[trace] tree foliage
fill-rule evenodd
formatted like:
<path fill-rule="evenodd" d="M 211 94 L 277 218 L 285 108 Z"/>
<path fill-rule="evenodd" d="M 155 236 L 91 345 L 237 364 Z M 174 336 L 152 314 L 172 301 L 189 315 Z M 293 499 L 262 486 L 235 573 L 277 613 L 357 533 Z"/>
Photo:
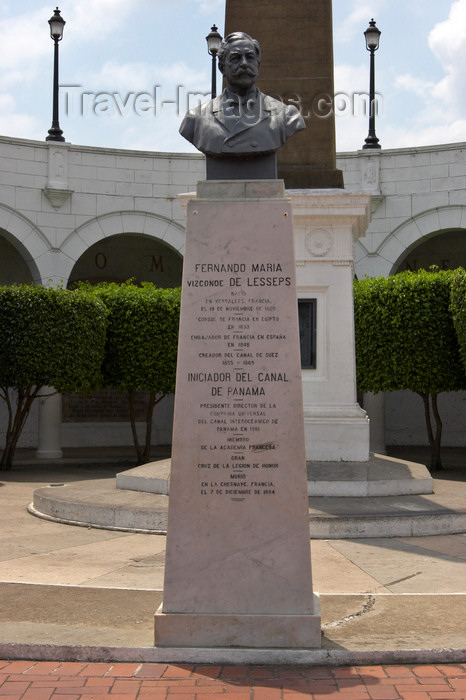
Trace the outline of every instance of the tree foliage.
<path fill-rule="evenodd" d="M 460 353 L 465 371 L 466 373 L 466 272 L 463 268 L 459 268 L 452 273 L 450 308 L 453 321 L 458 341 Z"/>
<path fill-rule="evenodd" d="M 84 292 L 79 293 L 61 289 L 38 287 L 31 285 L 0 286 L 0 397 L 6 402 L 8 417 L 5 446 L 0 464 L 1 468 L 11 468 L 15 448 L 33 402 L 39 396 L 42 386 L 53 386 L 58 391 L 90 391 L 101 382 L 101 369 L 104 353 L 106 319 L 107 313 L 104 305 Z"/>
<path fill-rule="evenodd" d="M 430 465 L 434 468 L 441 468 L 440 451 L 442 426 L 437 404 L 438 393 L 466 389 L 466 377 L 460 358 L 458 342 L 449 308 L 452 272 L 421 272 L 405 272 L 386 278 L 368 278 L 354 283 L 357 380 L 359 389 L 364 392 L 410 390 L 419 394 L 423 400 L 432 457 Z M 435 418 L 435 431 L 431 419 L 432 412 Z"/>
<path fill-rule="evenodd" d="M 151 433 L 153 410 L 156 404 L 167 395 L 174 392 L 175 387 L 180 301 L 180 289 L 160 289 L 149 283 L 143 283 L 141 287 L 128 282 L 121 285 L 114 283 L 104 283 L 93 288 L 93 292 L 106 305 L 108 312 L 108 325 L 105 358 L 103 366 L 104 384 L 128 391 L 131 426 L 139 464 L 150 460 Z M 141 446 L 137 435 L 134 402 L 136 390 L 148 390 L 149 396 L 146 412 L 146 426 L 145 445 Z"/>

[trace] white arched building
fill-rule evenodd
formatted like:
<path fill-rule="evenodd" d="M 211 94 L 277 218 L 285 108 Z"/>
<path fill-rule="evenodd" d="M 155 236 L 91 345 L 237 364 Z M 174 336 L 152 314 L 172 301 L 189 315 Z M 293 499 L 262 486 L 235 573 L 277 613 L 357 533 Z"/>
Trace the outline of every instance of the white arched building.
<path fill-rule="evenodd" d="M 31 282 L 66 286 L 78 280 L 148 280 L 165 287 L 180 285 L 184 242 L 184 216 L 177 194 L 194 191 L 198 180 L 204 179 L 204 159 L 202 155 L 157 153 L 86 147 L 0 137 L 0 284 Z M 354 263 L 356 276 L 389 275 L 403 269 L 414 269 L 435 264 L 442 268 L 466 267 L 466 143 L 439 146 L 338 154 L 337 165 L 343 171 L 346 192 L 372 194 L 372 219 L 366 231 L 354 245 Z M 130 445 L 131 437 L 126 418 L 125 399 L 110 391 L 84 398 L 70 396 L 44 401 L 32 412 L 19 446 L 38 447 L 39 456 L 59 456 L 61 446 Z M 388 445 L 427 444 L 421 402 L 416 396 L 395 394 L 367 398 L 367 411 L 372 415 L 378 450 L 384 440 Z M 466 394 L 443 395 L 441 404 L 444 420 L 444 445 L 465 446 Z M 168 444 L 171 438 L 171 401 L 161 403 L 154 424 L 155 443 Z M 4 413 L 0 406 L 0 441 L 5 428 Z M 317 349 L 316 372 L 324 354 Z"/>

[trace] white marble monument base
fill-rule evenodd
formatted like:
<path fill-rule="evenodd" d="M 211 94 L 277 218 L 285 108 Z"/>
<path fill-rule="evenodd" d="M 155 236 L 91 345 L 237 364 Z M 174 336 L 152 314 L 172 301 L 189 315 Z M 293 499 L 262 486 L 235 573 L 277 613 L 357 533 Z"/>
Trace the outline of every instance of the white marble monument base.
<path fill-rule="evenodd" d="M 369 458 L 369 420 L 365 411 L 356 404 L 346 406 L 304 406 L 304 415 L 306 454 L 311 461 L 318 461 L 337 462 L 341 461 L 348 462 L 354 461 L 367 462 Z"/>
<path fill-rule="evenodd" d="M 221 648 L 225 647 L 299 649 L 321 647 L 321 626 L 320 603 L 318 595 L 314 594 L 313 614 L 301 615 L 210 614 L 162 613 L 162 604 L 155 615 L 155 646 Z"/>
<path fill-rule="evenodd" d="M 310 461 L 356 461 L 367 462 L 369 458 L 369 419 L 357 402 L 354 330 L 353 292 L 353 243 L 366 232 L 370 216 L 370 195 L 351 193 L 336 189 L 322 190 L 288 190 L 292 201 L 297 271 L 297 287 L 299 299 L 316 299 L 316 337 L 315 368 L 303 370 L 303 391 L 306 450 L 306 458 Z"/>

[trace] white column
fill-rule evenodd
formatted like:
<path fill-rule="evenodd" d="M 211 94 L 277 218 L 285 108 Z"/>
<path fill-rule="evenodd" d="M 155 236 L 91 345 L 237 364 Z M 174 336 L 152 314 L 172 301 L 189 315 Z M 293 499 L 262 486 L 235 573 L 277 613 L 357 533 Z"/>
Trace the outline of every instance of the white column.
<path fill-rule="evenodd" d="M 54 393 L 51 387 L 43 388 L 44 395 L 39 400 L 38 448 L 36 452 L 36 457 L 40 459 L 58 459 L 62 457 L 61 440 L 62 404 L 62 396 L 58 393 Z"/>
<path fill-rule="evenodd" d="M 385 433 L 385 395 L 383 391 L 376 394 L 372 393 L 365 393 L 363 399 L 364 407 L 368 414 L 370 422 L 370 451 L 379 454 L 386 454 Z"/>
<path fill-rule="evenodd" d="M 313 461 L 333 462 L 348 461 L 363 462 L 369 460 L 369 423 L 366 412 L 357 404 L 353 298 L 353 244 L 367 229 L 370 215 L 371 195 L 329 189 L 325 190 L 292 190 L 288 192 L 292 201 L 296 257 L 298 298 L 317 298 L 316 369 L 303 371 L 303 391 L 306 444 L 306 459 Z"/>

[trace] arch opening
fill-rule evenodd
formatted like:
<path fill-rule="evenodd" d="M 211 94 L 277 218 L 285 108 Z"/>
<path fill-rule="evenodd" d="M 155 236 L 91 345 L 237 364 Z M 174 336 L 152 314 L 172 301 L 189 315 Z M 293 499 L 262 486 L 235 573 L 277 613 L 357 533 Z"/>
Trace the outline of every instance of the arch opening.
<path fill-rule="evenodd" d="M 37 270 L 32 270 L 28 261 L 29 257 L 25 248 L 17 240 L 13 243 L 11 238 L 4 229 L 0 229 L 0 285 L 25 284 L 32 283 L 38 275 Z"/>
<path fill-rule="evenodd" d="M 148 235 L 137 233 L 121 233 L 104 238 L 91 246 L 84 252 L 76 262 L 69 277 L 68 287 L 79 281 L 87 281 L 93 284 L 105 281 L 120 283 L 132 278 L 137 284 L 147 280 L 163 288 L 180 286 L 183 260 L 180 254 L 164 242 Z"/>
<path fill-rule="evenodd" d="M 459 267 L 466 267 L 466 229 L 451 229 L 436 231 L 421 239 L 408 248 L 403 256 L 394 266 L 391 275 L 407 270 L 415 271 L 421 269 L 428 270 L 430 266 L 436 266 L 442 270 L 455 269 Z"/>

